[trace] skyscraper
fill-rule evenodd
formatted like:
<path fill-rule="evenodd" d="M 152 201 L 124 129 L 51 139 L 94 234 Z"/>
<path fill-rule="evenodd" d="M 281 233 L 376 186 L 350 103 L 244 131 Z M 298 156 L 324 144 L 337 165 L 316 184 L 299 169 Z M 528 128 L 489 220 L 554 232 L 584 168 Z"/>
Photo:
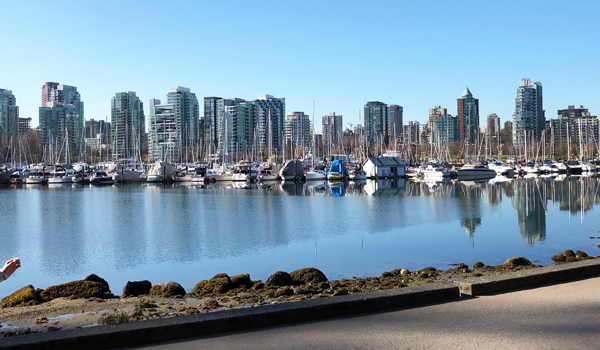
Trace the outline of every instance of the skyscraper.
<path fill-rule="evenodd" d="M 141 154 L 145 133 L 145 119 L 143 105 L 136 93 L 131 91 L 121 92 L 115 94 L 111 101 L 111 126 L 113 158 L 117 159 L 122 158 L 130 158 Z"/>
<path fill-rule="evenodd" d="M 191 92 L 189 88 L 176 86 L 171 88 L 167 96 L 167 104 L 161 104 L 161 101 L 157 99 L 150 99 L 150 152 L 153 159 L 157 160 L 180 161 L 190 160 L 186 158 L 198 144 L 199 136 L 199 105 L 195 94 Z"/>
<path fill-rule="evenodd" d="M 389 141 L 389 112 L 388 105 L 382 102 L 376 101 L 366 102 L 364 109 L 364 113 L 365 131 L 367 140 L 371 146 L 382 140 L 387 145 Z"/>
<path fill-rule="evenodd" d="M 265 149 L 269 144 L 269 133 L 272 135 L 270 142 L 273 148 L 276 148 L 281 151 L 283 146 L 285 133 L 285 98 L 275 98 L 274 96 L 266 94 L 262 94 L 255 100 L 250 101 L 254 106 L 254 120 L 258 129 L 257 133 L 259 138 L 259 145 L 260 149 Z M 269 124 L 271 131 L 269 132 Z"/>
<path fill-rule="evenodd" d="M 395 104 L 389 105 L 389 128 L 388 126 L 389 134 L 392 139 L 397 139 L 402 135 L 403 131 L 403 107 Z"/>
<path fill-rule="evenodd" d="M 334 111 L 329 114 L 322 117 L 322 134 L 323 138 L 328 144 L 332 144 L 337 145 L 342 143 L 343 131 L 343 119 L 342 115 L 336 115 Z"/>
<path fill-rule="evenodd" d="M 153 160 L 178 161 L 180 156 L 180 151 L 177 127 L 175 120 L 174 106 L 171 104 L 161 104 L 161 100 L 157 99 L 151 99 L 149 103 L 150 112 L 149 155 Z"/>
<path fill-rule="evenodd" d="M 215 98 L 216 104 L 216 134 L 219 153 L 225 149 L 223 144 L 226 138 L 227 153 L 243 151 L 252 151 L 256 147 L 259 152 L 274 151 L 280 151 L 284 148 L 285 132 L 285 98 L 276 98 L 271 95 L 264 94 L 253 100 L 246 100 L 238 98 L 229 98 L 225 99 Z M 267 153 L 261 153 L 264 157 Z M 205 99 L 205 108 L 207 103 Z"/>
<path fill-rule="evenodd" d="M 48 84 L 57 84 L 55 83 L 48 83 L 42 87 L 42 103 L 44 103 L 44 94 L 49 93 L 48 101 L 45 102 L 45 106 L 39 107 L 39 130 L 40 142 L 43 147 L 51 147 L 55 150 L 59 150 L 63 148 L 63 144 L 67 144 L 69 155 L 75 155 L 80 153 L 83 144 L 84 120 L 84 104 L 76 87 L 62 84 L 58 84 L 54 89 L 48 90 Z"/>
<path fill-rule="evenodd" d="M 431 135 L 433 143 L 437 145 L 440 144 L 446 144 L 449 142 L 460 141 L 460 123 L 458 118 L 447 114 L 447 109 L 435 105 L 435 109 L 430 109 L 430 128 L 432 132 Z"/>
<path fill-rule="evenodd" d="M 542 89 L 542 84 L 539 82 L 532 83 L 531 79 L 522 79 L 521 85 L 517 89 L 517 95 L 515 101 L 515 107 L 513 129 L 513 145 L 520 146 L 524 144 L 526 140 L 532 140 L 530 139 L 540 140 L 542 133 L 545 129 L 545 111 L 543 110 Z"/>
<path fill-rule="evenodd" d="M 6 145 L 14 134 L 18 132 L 19 122 L 19 109 L 16 105 L 16 99 L 11 90 L 0 89 L 0 146 Z"/>
<path fill-rule="evenodd" d="M 310 120 L 310 117 L 303 112 L 290 112 L 287 117 L 285 127 L 286 146 L 289 145 L 295 150 L 305 148 L 307 149 L 311 147 L 312 143 L 312 132 Z"/>
<path fill-rule="evenodd" d="M 476 143 L 479 133 L 479 103 L 478 99 L 475 99 L 467 87 L 463 93 L 461 98 L 457 99 L 457 115 L 460 125 L 460 140 L 470 144 Z"/>
<path fill-rule="evenodd" d="M 486 131 L 489 136 L 494 136 L 498 133 L 500 132 L 500 119 L 497 115 L 496 113 L 492 113 L 488 115 L 487 120 L 487 127 Z"/>
<path fill-rule="evenodd" d="M 49 102 L 50 101 L 51 93 L 53 90 L 57 89 L 59 84 L 54 82 L 47 82 L 43 85 L 42 90 L 42 102 L 41 106 L 43 107 L 47 107 L 47 102 Z"/>
<path fill-rule="evenodd" d="M 209 128 L 208 132 L 210 136 L 213 147 L 216 150 L 218 146 L 218 139 L 219 139 L 217 131 L 218 119 L 217 106 L 219 100 L 223 99 L 219 97 L 204 97 L 204 124 L 205 128 Z"/>
<path fill-rule="evenodd" d="M 567 109 L 557 110 L 558 119 L 550 119 L 546 121 L 546 141 L 554 141 L 555 146 L 562 144 L 573 143 L 578 144 L 595 144 L 598 139 L 598 117 L 590 114 L 587 108 L 581 106 L 576 109 L 574 105 L 570 105 Z"/>

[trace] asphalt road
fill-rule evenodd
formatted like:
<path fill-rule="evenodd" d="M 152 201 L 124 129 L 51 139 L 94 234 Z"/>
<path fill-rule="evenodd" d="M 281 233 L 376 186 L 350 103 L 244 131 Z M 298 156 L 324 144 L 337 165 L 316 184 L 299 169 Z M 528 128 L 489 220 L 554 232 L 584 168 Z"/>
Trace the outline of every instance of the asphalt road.
<path fill-rule="evenodd" d="M 469 299 L 396 311 L 256 330 L 154 345 L 135 349 L 285 349 L 562 349 L 600 349 L 600 277 L 538 288 Z"/>

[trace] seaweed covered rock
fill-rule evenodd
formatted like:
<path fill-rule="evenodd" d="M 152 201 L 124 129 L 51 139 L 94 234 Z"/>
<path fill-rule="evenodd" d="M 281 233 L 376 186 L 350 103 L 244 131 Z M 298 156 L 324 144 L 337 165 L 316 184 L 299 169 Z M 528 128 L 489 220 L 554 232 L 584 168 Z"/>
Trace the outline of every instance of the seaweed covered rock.
<path fill-rule="evenodd" d="M 154 285 L 150 290 L 149 295 L 157 297 L 169 298 L 174 297 L 182 297 L 186 294 L 184 288 L 179 284 L 171 281 L 160 284 Z"/>
<path fill-rule="evenodd" d="M 577 250 L 575 253 L 577 259 L 580 260 L 584 260 L 589 257 L 587 253 L 583 252 L 584 251 Z"/>
<path fill-rule="evenodd" d="M 501 265 L 507 268 L 512 268 L 522 266 L 531 266 L 532 264 L 529 260 L 523 257 L 513 257 L 508 259 Z"/>
<path fill-rule="evenodd" d="M 4 298 L 0 301 L 0 307 L 2 308 L 18 306 L 26 306 L 38 304 L 41 300 L 39 294 L 31 284 L 22 288 L 8 296 Z"/>
<path fill-rule="evenodd" d="M 576 259 L 576 254 L 571 250 L 567 250 L 565 251 L 557 254 L 553 256 L 552 257 L 551 259 L 557 263 L 562 262 L 568 262 L 575 261 Z"/>
<path fill-rule="evenodd" d="M 54 299 L 63 297 L 77 299 L 86 299 L 94 297 L 103 298 L 112 296 L 109 289 L 103 284 L 99 282 L 80 280 L 52 286 L 45 289 L 41 294 L 42 299 L 45 301 L 49 301 Z"/>
<path fill-rule="evenodd" d="M 201 281 L 193 288 L 192 293 L 200 296 L 212 294 L 220 294 L 225 293 L 230 290 L 234 288 L 232 281 L 229 276 L 225 273 L 219 273 L 211 278 L 210 280 L 205 280 Z M 249 274 L 248 277 L 249 280 Z"/>
<path fill-rule="evenodd" d="M 270 287 L 276 287 L 289 286 L 294 285 L 294 282 L 292 278 L 289 273 L 282 271 L 277 271 L 268 278 L 265 283 L 265 286 Z"/>
<path fill-rule="evenodd" d="M 473 268 L 481 268 L 485 267 L 485 264 L 479 261 L 478 261 L 473 264 Z"/>
<path fill-rule="evenodd" d="M 254 285 L 254 282 L 250 279 L 250 275 L 248 274 L 239 274 L 241 275 L 236 275 L 231 277 L 232 290 L 233 289 L 241 287 L 250 288 Z"/>
<path fill-rule="evenodd" d="M 128 281 L 123 289 L 122 296 L 125 297 L 131 297 L 136 296 L 145 295 L 149 294 L 151 289 L 152 285 L 150 281 L 145 280 L 143 281 Z"/>
<path fill-rule="evenodd" d="M 94 274 L 91 274 L 84 278 L 84 281 L 88 281 L 97 282 L 103 284 L 107 290 L 110 290 L 109 283 L 108 285 L 107 281 L 100 277 Z"/>
<path fill-rule="evenodd" d="M 424 279 L 437 276 L 438 274 L 438 272 L 436 268 L 432 267 L 426 267 L 426 268 L 419 270 L 415 272 L 416 276 L 421 279 Z"/>
<path fill-rule="evenodd" d="M 313 283 L 328 282 L 328 280 L 324 273 L 319 270 L 315 268 L 304 268 L 292 272 L 290 275 L 292 279 L 295 284 L 302 284 Z"/>

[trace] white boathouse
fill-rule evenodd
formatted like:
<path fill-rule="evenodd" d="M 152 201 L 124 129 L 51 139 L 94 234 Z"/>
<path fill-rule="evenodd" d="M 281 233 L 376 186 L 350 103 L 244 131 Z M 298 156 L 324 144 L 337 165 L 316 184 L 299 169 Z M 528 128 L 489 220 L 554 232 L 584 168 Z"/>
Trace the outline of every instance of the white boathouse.
<path fill-rule="evenodd" d="M 366 173 L 368 179 L 382 179 L 389 178 L 406 177 L 405 164 L 400 158 L 394 157 L 370 157 L 363 163 L 363 169 Z"/>

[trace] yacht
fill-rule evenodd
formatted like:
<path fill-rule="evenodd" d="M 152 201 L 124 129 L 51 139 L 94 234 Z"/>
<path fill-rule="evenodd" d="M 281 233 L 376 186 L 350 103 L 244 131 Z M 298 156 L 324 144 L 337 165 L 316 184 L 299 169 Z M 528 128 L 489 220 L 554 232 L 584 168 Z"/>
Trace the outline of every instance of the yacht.
<path fill-rule="evenodd" d="M 114 181 L 111 175 L 107 174 L 104 170 L 96 170 L 90 179 L 90 183 L 94 185 L 103 185 L 112 184 L 115 182 Z"/>
<path fill-rule="evenodd" d="M 56 165 L 54 170 L 51 174 L 51 176 L 47 180 L 49 184 L 73 183 L 72 179 L 75 175 L 73 169 L 66 169 L 62 166 L 60 165 Z"/>
<path fill-rule="evenodd" d="M 24 179 L 24 183 L 27 184 L 41 184 L 46 182 L 46 178 L 44 173 L 41 171 L 37 171 L 39 172 L 33 172 L 29 174 L 29 176 Z"/>
<path fill-rule="evenodd" d="M 428 166 L 422 169 L 421 172 L 424 176 L 424 178 L 428 179 L 437 178 L 437 179 L 451 176 L 451 172 L 440 166 L 435 166 L 432 164 L 428 164 Z"/>
<path fill-rule="evenodd" d="M 312 171 L 308 171 L 305 173 L 305 177 L 307 181 L 316 180 L 323 180 L 327 179 L 327 174 L 325 171 L 321 170 L 310 170 Z"/>
<path fill-rule="evenodd" d="M 484 178 L 489 177 L 496 177 L 496 171 L 490 169 L 486 166 L 482 164 L 466 164 L 456 170 L 460 179 L 461 176 L 478 177 Z"/>
<path fill-rule="evenodd" d="M 241 160 L 235 167 L 236 169 L 232 176 L 232 181 L 240 181 L 251 182 L 256 179 L 256 172 L 252 168 L 252 163 L 245 160 Z"/>
<path fill-rule="evenodd" d="M 73 183 L 85 184 L 90 182 L 90 175 L 87 173 L 83 171 L 79 171 L 81 172 L 76 172 L 72 180 Z"/>
<path fill-rule="evenodd" d="M 493 162 L 488 164 L 489 169 L 490 169 L 495 171 L 497 175 L 511 176 L 515 174 L 515 169 L 512 167 L 504 164 L 500 162 Z"/>
<path fill-rule="evenodd" d="M 26 177 L 24 171 L 22 170 L 18 170 L 20 171 L 14 171 L 10 176 L 10 183 L 14 185 L 19 185 L 23 184 L 25 177 Z"/>
<path fill-rule="evenodd" d="M 349 172 L 349 179 L 354 181 L 357 180 L 365 180 L 367 179 L 367 175 L 366 172 L 357 168 Z"/>
<path fill-rule="evenodd" d="M 521 171 L 526 174 L 539 174 L 540 172 L 540 168 L 539 164 L 530 162 L 529 162 L 519 168 Z"/>
<path fill-rule="evenodd" d="M 257 177 L 258 181 L 264 182 L 267 181 L 275 181 L 279 180 L 279 175 L 272 173 L 271 170 L 263 170 Z M 308 176 L 307 179 L 308 181 Z"/>
<path fill-rule="evenodd" d="M 162 161 L 157 161 L 150 169 L 146 178 L 148 182 L 160 182 L 167 181 L 171 180 L 171 177 L 173 173 L 173 167 L 170 163 Z"/>

